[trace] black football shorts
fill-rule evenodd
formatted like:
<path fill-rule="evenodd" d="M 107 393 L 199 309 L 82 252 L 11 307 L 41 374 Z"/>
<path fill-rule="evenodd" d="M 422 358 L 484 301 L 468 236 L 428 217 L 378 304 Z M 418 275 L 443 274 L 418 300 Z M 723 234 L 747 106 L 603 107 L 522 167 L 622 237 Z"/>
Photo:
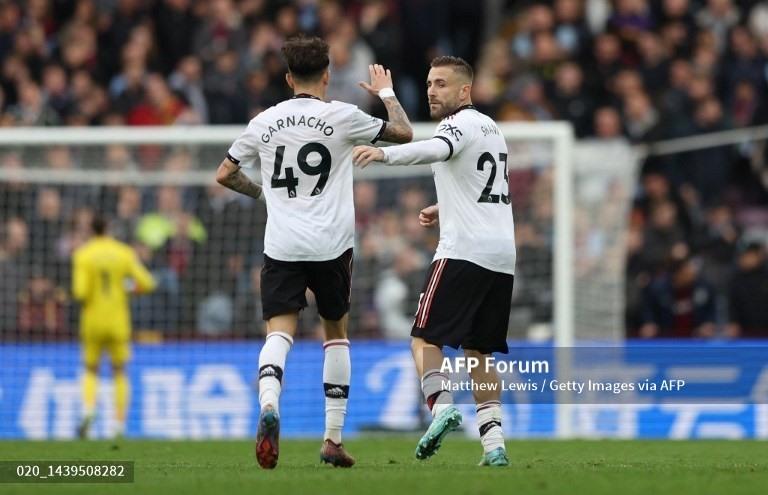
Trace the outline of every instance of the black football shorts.
<path fill-rule="evenodd" d="M 486 354 L 495 352 L 508 353 L 506 340 L 514 279 L 514 275 L 492 271 L 465 260 L 441 259 L 432 263 L 420 299 L 411 335 L 420 338 L 433 345 L 473 350 Z"/>
<path fill-rule="evenodd" d="M 307 306 L 306 289 L 308 288 L 314 293 L 320 316 L 324 319 L 334 321 L 341 319 L 349 310 L 351 295 L 351 280 L 353 251 L 351 247 L 336 259 L 325 261 L 284 261 L 276 260 L 264 255 L 264 263 L 261 274 L 261 290 L 263 319 L 267 320 L 277 315 L 297 312 Z"/>

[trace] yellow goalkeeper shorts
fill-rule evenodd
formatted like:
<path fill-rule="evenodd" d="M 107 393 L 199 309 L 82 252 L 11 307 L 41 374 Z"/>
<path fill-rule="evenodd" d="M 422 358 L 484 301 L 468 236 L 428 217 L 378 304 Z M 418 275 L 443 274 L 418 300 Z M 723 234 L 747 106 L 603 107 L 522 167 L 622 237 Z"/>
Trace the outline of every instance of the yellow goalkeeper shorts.
<path fill-rule="evenodd" d="M 126 364 L 131 356 L 130 336 L 128 332 L 104 331 L 90 331 L 84 328 L 81 335 L 82 353 L 82 358 L 86 367 L 94 367 L 98 366 L 101 355 L 105 352 L 109 354 L 112 366 L 122 366 Z"/>

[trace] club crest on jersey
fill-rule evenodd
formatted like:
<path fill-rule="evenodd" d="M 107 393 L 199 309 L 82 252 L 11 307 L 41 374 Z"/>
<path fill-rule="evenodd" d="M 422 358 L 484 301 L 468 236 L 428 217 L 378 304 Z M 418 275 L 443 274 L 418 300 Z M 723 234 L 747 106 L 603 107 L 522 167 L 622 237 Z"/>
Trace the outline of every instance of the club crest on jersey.
<path fill-rule="evenodd" d="M 458 142 L 460 137 L 464 134 L 455 126 L 451 125 L 447 123 L 442 123 L 438 129 L 438 133 L 442 132 L 451 134 L 452 137 Z"/>

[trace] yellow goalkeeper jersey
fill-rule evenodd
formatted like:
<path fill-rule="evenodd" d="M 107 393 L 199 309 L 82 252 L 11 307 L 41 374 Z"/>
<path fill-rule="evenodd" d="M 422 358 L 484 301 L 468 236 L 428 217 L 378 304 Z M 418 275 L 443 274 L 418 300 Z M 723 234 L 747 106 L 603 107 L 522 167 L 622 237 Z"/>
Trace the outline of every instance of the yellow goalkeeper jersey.
<path fill-rule="evenodd" d="M 107 236 L 96 236 L 75 251 L 73 255 L 73 266 L 72 289 L 74 298 L 82 303 L 80 323 L 81 332 L 85 335 L 94 332 L 102 333 L 129 334 L 131 326 L 129 303 L 129 292 L 144 293 L 153 291 L 156 285 L 152 276 L 139 260 L 135 252 L 130 246 Z"/>

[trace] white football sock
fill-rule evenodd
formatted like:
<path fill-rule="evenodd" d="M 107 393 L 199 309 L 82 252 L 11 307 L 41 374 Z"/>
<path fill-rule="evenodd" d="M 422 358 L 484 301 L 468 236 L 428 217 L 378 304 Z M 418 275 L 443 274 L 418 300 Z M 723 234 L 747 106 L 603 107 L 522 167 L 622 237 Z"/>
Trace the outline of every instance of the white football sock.
<path fill-rule="evenodd" d="M 287 355 L 293 343 L 293 339 L 288 333 L 277 331 L 268 334 L 264 345 L 261 350 L 259 357 L 259 401 L 261 409 L 269 405 L 273 407 L 275 411 L 278 411 L 279 405 L 279 399 L 281 391 L 283 372 Z"/>
<path fill-rule="evenodd" d="M 351 365 L 348 339 L 335 339 L 324 342 L 324 354 L 323 383 L 325 394 L 326 427 L 324 437 L 337 444 L 341 444 L 341 435 L 345 418 L 347 406 L 351 372 Z"/>
<path fill-rule="evenodd" d="M 422 384 L 422 391 L 433 418 L 452 405 L 453 401 L 449 386 L 449 380 L 448 376 L 437 369 L 426 370 L 421 380 Z"/>
<path fill-rule="evenodd" d="M 481 443 L 486 454 L 500 447 L 505 448 L 503 433 L 501 422 L 502 418 L 501 403 L 498 401 L 488 401 L 477 405 L 477 420 L 481 438 Z"/>

